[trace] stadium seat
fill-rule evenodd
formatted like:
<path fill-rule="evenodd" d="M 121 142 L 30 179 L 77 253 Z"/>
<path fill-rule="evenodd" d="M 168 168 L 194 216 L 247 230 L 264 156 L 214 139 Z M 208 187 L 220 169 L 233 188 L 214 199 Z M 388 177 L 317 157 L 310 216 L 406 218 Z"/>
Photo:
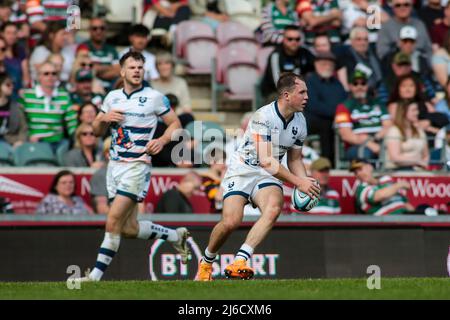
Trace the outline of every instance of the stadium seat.
<path fill-rule="evenodd" d="M 234 41 L 241 41 L 243 40 L 248 43 L 251 42 L 256 42 L 255 36 L 251 30 L 244 25 L 240 23 L 231 21 L 226 21 L 228 22 L 223 22 L 218 25 L 216 32 L 217 39 L 219 44 L 219 46 L 223 47 Z"/>
<path fill-rule="evenodd" d="M 211 82 L 212 88 L 212 97 L 213 111 L 217 111 L 217 102 L 219 92 L 223 91 L 226 98 L 230 100 L 252 100 L 254 95 L 254 85 L 257 81 L 259 77 L 259 70 L 256 61 L 256 55 L 252 54 L 252 50 L 247 50 L 243 47 L 228 46 L 219 49 L 217 57 L 214 61 L 214 65 Z"/>
<path fill-rule="evenodd" d="M 66 140 L 57 148 L 56 153 L 56 157 L 59 165 L 61 166 L 65 166 L 64 156 L 69 150 L 69 141 Z"/>
<path fill-rule="evenodd" d="M 57 166 L 58 164 L 57 160 L 49 144 L 42 142 L 37 143 L 25 143 L 17 147 L 14 151 L 14 162 L 16 166 Z"/>
<path fill-rule="evenodd" d="M 208 24 L 198 21 L 191 20 L 181 22 L 177 27 L 174 42 L 175 57 L 187 64 L 187 72 L 190 74 L 207 74 L 211 72 L 211 64 L 212 58 L 216 56 L 218 46 L 213 29 Z"/>
<path fill-rule="evenodd" d="M 13 148 L 8 143 L 4 142 L 0 142 L 0 166 L 12 166 L 14 165 L 13 158 Z"/>
<path fill-rule="evenodd" d="M 258 50 L 257 57 L 257 64 L 259 69 L 261 73 L 261 75 L 264 74 L 268 61 L 268 59 L 271 53 L 274 51 L 275 47 L 269 46 L 267 47 L 263 47 Z"/>

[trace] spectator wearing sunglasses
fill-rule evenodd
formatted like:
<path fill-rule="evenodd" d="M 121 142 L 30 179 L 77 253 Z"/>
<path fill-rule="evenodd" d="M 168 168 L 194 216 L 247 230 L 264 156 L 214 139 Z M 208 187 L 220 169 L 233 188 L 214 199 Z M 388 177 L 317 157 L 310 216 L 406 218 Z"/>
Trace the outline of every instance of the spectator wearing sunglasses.
<path fill-rule="evenodd" d="M 45 62 L 38 70 L 38 81 L 35 87 L 28 89 L 24 89 L 20 98 L 19 102 L 23 108 L 27 120 L 28 130 L 28 134 L 30 142 L 49 142 L 55 151 L 59 145 L 65 139 L 69 139 L 75 131 L 77 124 L 76 112 L 73 110 L 71 101 L 68 92 L 62 89 L 57 87 L 57 72 L 55 67 L 51 63 Z"/>
<path fill-rule="evenodd" d="M 349 85 L 351 97 L 338 106 L 336 111 L 335 122 L 340 138 L 346 145 L 346 159 L 351 160 L 360 157 L 367 159 L 377 159 L 380 151 L 380 143 L 381 141 L 392 124 L 389 113 L 387 111 L 386 107 L 377 100 L 368 96 L 368 79 L 366 74 L 358 70 L 351 76 Z"/>
<path fill-rule="evenodd" d="M 88 167 L 97 169 L 101 168 L 104 164 L 101 145 L 99 148 L 99 143 L 98 138 L 94 135 L 94 131 L 92 125 L 85 123 L 81 123 L 78 127 L 75 133 L 75 147 L 66 154 L 64 160 L 64 165 L 72 167 Z"/>
<path fill-rule="evenodd" d="M 119 77 L 120 72 L 119 57 L 116 48 L 106 43 L 106 22 L 101 18 L 93 18 L 90 22 L 90 40 L 81 45 L 88 47 L 90 56 L 94 64 L 93 69 L 96 75 L 102 82 L 103 87 L 107 90 L 111 89 L 114 83 Z"/>
<path fill-rule="evenodd" d="M 377 55 L 381 60 L 390 52 L 391 48 L 396 46 L 399 41 L 401 28 L 407 25 L 412 26 L 417 30 L 417 35 L 416 48 L 427 57 L 431 57 L 432 53 L 432 44 L 425 25 L 421 20 L 412 16 L 412 0 L 393 0 L 392 3 L 393 12 L 394 14 L 392 18 L 382 25 L 378 35 L 377 48 Z"/>
<path fill-rule="evenodd" d="M 368 81 L 369 89 L 372 91 L 378 87 L 382 80 L 382 69 L 375 52 L 371 48 L 369 45 L 369 31 L 364 27 L 354 27 L 350 33 L 350 45 L 345 52 L 340 60 L 342 60 L 343 67 L 338 72 L 338 76 L 346 91 L 348 88 L 348 78 L 357 70 L 364 72 L 368 77 Z"/>
<path fill-rule="evenodd" d="M 297 74 L 302 74 L 303 76 L 310 72 L 314 71 L 314 56 L 310 51 L 302 46 L 302 35 L 298 26 L 294 25 L 289 25 L 284 30 L 284 35 L 282 43 L 277 47 L 275 51 L 270 54 L 263 77 L 261 87 L 262 94 L 271 102 L 276 94 L 276 84 L 280 76 L 284 72 L 293 72 Z"/>

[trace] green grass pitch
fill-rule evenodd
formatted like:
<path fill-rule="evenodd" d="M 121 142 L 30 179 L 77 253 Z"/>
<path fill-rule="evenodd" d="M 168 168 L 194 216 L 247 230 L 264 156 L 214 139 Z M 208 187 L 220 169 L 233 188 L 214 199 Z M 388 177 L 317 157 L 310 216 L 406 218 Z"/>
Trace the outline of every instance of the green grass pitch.
<path fill-rule="evenodd" d="M 273 299 L 277 300 L 298 299 L 450 299 L 450 278 L 381 278 L 381 289 L 369 290 L 366 285 L 366 279 L 335 279 L 313 280 L 221 280 L 205 283 L 190 281 L 107 281 L 95 283 L 81 283 L 81 290 L 68 290 L 65 282 L 34 282 L 0 283 L 0 299 L 141 299 L 179 299 L 184 300 L 199 299 L 203 300 L 226 299 L 240 300 L 257 299 Z"/>

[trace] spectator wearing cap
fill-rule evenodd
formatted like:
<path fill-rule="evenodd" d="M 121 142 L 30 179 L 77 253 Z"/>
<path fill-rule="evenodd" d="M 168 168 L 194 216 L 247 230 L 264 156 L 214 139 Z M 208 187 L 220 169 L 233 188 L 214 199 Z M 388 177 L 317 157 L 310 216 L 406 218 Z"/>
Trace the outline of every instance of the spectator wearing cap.
<path fill-rule="evenodd" d="M 401 28 L 400 33 L 399 40 L 397 46 L 390 53 L 386 55 L 382 62 L 385 69 L 383 70 L 384 74 L 389 74 L 390 70 L 388 69 L 391 65 L 394 57 L 399 51 L 406 54 L 410 56 L 412 70 L 422 75 L 422 77 L 430 78 L 432 71 L 430 67 L 429 60 L 422 52 L 416 49 L 416 43 L 418 34 L 416 29 L 412 26 L 405 26 Z"/>
<path fill-rule="evenodd" d="M 375 178 L 373 174 L 373 167 L 366 159 L 355 159 L 351 162 L 350 171 L 354 173 L 357 179 L 356 198 L 356 203 L 357 213 L 378 216 L 397 214 L 403 214 L 414 210 L 414 208 L 409 202 L 406 196 L 406 190 L 410 189 L 409 183 L 405 181 L 394 182 L 393 178 L 387 175 L 383 176 L 379 178 Z"/>
<path fill-rule="evenodd" d="M 119 54 L 119 58 L 126 54 L 129 51 L 133 51 L 141 53 L 145 57 L 144 72 L 144 80 L 150 83 L 154 79 L 160 77 L 156 68 L 155 60 L 155 56 L 151 53 L 146 50 L 147 47 L 150 40 L 150 30 L 145 26 L 141 24 L 137 24 L 132 26 L 129 32 L 128 39 L 131 46 L 122 50 Z"/>
<path fill-rule="evenodd" d="M 75 84 L 74 91 L 70 94 L 72 102 L 75 104 L 74 109 L 78 110 L 80 106 L 87 103 L 91 103 L 99 109 L 103 101 L 103 95 L 93 92 L 93 83 L 94 77 L 92 72 L 88 69 L 81 69 L 76 72 L 75 79 Z"/>
<path fill-rule="evenodd" d="M 342 22 L 342 14 L 337 0 L 327 0 L 323 1 L 315 0 L 297 0 L 296 10 L 305 31 L 305 44 L 312 45 L 314 37 L 318 33 L 326 33 L 333 44 L 339 43 L 341 42 L 340 29 Z"/>
<path fill-rule="evenodd" d="M 280 76 L 284 72 L 293 72 L 304 76 L 308 73 L 314 70 L 314 57 L 310 51 L 302 46 L 302 34 L 298 26 L 290 25 L 285 28 L 282 44 L 277 47 L 269 56 L 265 71 L 262 79 L 261 88 L 262 95 L 266 97 L 267 100 L 273 101 L 274 96 L 276 93 L 276 84 Z"/>
<path fill-rule="evenodd" d="M 390 52 L 391 48 L 397 45 L 400 35 L 400 31 L 403 26 L 409 25 L 415 27 L 417 31 L 417 35 L 416 48 L 427 57 L 431 57 L 432 53 L 432 45 L 425 25 L 421 20 L 412 16 L 412 0 L 393 0 L 392 4 L 394 16 L 384 24 L 382 24 L 379 32 L 377 44 L 377 54 L 380 60 L 382 60 L 386 54 Z"/>
<path fill-rule="evenodd" d="M 267 45 L 277 45 L 282 43 L 284 38 L 283 36 L 285 28 L 290 25 L 298 25 L 298 18 L 296 13 L 289 0 L 276 0 L 269 3 L 264 7 L 262 11 L 261 24 L 256 31 L 257 37 L 262 44 Z"/>
<path fill-rule="evenodd" d="M 102 82 L 103 87 L 107 90 L 112 88 L 114 81 L 119 77 L 120 73 L 119 59 L 117 50 L 106 42 L 106 23 L 104 19 L 97 17 L 91 19 L 89 28 L 90 32 L 90 39 L 81 45 L 87 46 L 92 61 L 95 74 Z"/>
<path fill-rule="evenodd" d="M 332 167 L 331 162 L 326 158 L 321 157 L 313 162 L 310 167 L 311 173 L 312 178 L 316 179 L 320 185 L 321 188 L 320 199 L 317 205 L 307 213 L 318 215 L 335 215 L 341 213 L 340 198 L 339 194 L 336 190 L 332 189 L 329 185 L 330 177 L 330 170 Z"/>
<path fill-rule="evenodd" d="M 443 11 L 443 16 L 440 22 L 436 23 L 432 26 L 430 34 L 431 34 L 431 37 L 432 43 L 440 47 L 443 47 L 445 42 L 446 36 L 450 30 L 450 1 L 448 1 Z"/>
<path fill-rule="evenodd" d="M 408 54 L 401 52 L 397 52 L 394 56 L 392 60 L 391 67 L 391 72 L 384 76 L 384 80 L 381 84 L 378 90 L 378 97 L 382 103 L 387 104 L 389 101 L 398 78 L 411 75 L 421 84 L 420 88 L 424 93 L 426 100 L 432 101 L 431 100 L 435 99 L 435 90 L 432 81 L 427 77 L 417 73 L 412 70 L 412 65 L 410 56 Z"/>
<path fill-rule="evenodd" d="M 330 159 L 334 159 L 334 136 L 333 123 L 337 105 L 344 101 L 347 97 L 347 93 L 342 85 L 334 74 L 336 58 L 330 51 L 316 54 L 314 65 L 316 70 L 310 73 L 306 78 L 306 82 L 308 89 L 308 105 L 304 112 L 307 122 L 309 134 L 318 134 L 320 137 L 320 143 L 321 155 Z"/>
<path fill-rule="evenodd" d="M 376 55 L 371 49 L 369 45 L 369 33 L 366 28 L 356 27 L 350 31 L 350 45 L 341 59 L 343 66 L 338 72 L 339 79 L 346 89 L 348 89 L 348 80 L 355 70 L 358 70 L 367 74 L 369 90 L 373 91 L 378 87 L 382 80 L 382 72 L 380 64 Z"/>
<path fill-rule="evenodd" d="M 444 16 L 444 9 L 441 5 L 441 0 L 428 0 L 425 6 L 421 7 L 418 13 L 419 18 L 424 22 L 430 35 L 433 41 L 433 36 L 432 32 L 434 25 L 441 23 Z"/>
<path fill-rule="evenodd" d="M 346 158 L 349 160 L 359 157 L 363 157 L 367 159 L 377 159 L 380 151 L 380 142 L 391 125 L 390 117 L 385 106 L 379 100 L 368 95 L 368 80 L 365 73 L 357 70 L 352 75 L 349 85 L 351 96 L 341 104 L 339 104 L 336 111 L 335 122 L 340 137 L 346 145 Z"/>

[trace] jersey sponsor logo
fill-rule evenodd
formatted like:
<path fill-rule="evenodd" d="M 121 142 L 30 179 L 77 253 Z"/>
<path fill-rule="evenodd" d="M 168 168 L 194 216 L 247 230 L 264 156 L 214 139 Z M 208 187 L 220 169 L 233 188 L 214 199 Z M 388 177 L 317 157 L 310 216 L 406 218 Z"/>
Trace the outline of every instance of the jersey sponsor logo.
<path fill-rule="evenodd" d="M 232 183 L 231 181 L 228 185 L 228 189 L 231 190 L 232 190 L 235 184 L 234 181 Z"/>
<path fill-rule="evenodd" d="M 257 125 L 263 126 L 268 128 L 270 127 L 270 123 L 269 121 L 263 122 L 262 122 L 258 120 L 254 120 L 253 119 L 252 124 Z"/>

